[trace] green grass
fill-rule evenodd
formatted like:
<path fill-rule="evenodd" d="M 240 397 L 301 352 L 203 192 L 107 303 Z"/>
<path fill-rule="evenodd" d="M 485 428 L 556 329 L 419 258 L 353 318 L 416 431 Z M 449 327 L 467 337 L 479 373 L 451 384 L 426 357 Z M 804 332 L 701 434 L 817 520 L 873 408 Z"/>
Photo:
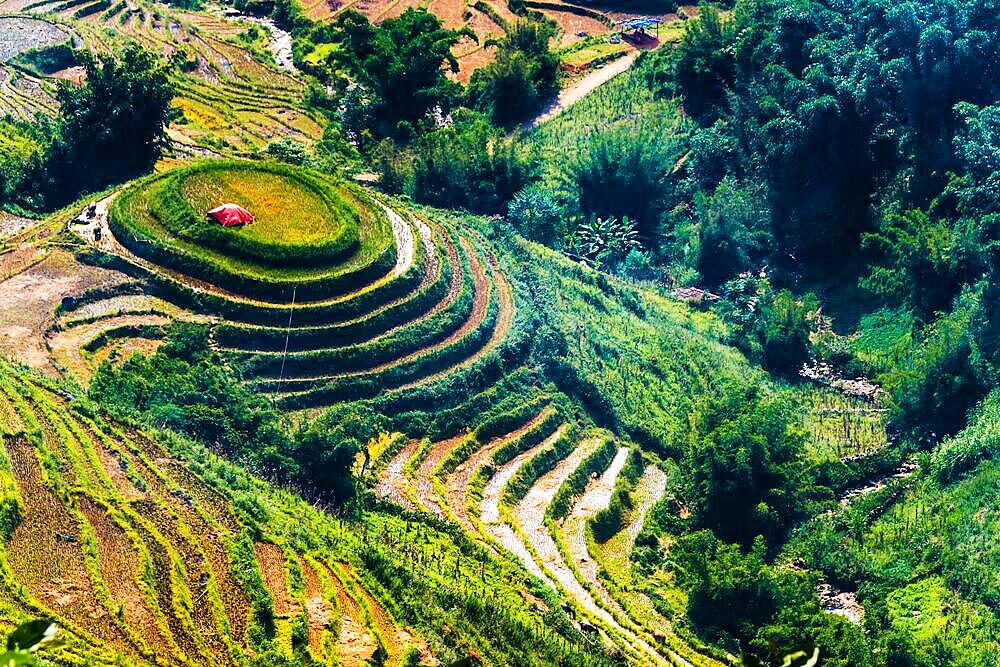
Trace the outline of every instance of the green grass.
<path fill-rule="evenodd" d="M 625 73 L 615 77 L 567 109 L 531 132 L 527 139 L 540 149 L 545 159 L 546 175 L 554 179 L 569 157 L 579 150 L 586 150 L 592 140 L 609 132 L 620 131 L 645 137 L 665 136 L 678 130 L 683 120 L 675 100 L 657 97 L 651 74 L 656 68 L 649 62 L 656 56 L 647 53 L 640 56 L 636 63 Z"/>
<path fill-rule="evenodd" d="M 186 202 L 197 212 L 206 212 L 223 203 L 235 203 L 249 210 L 255 217 L 254 224 L 228 229 L 224 231 L 266 245 L 273 244 L 302 249 L 324 242 L 339 235 L 350 222 L 343 219 L 326 203 L 320 193 L 306 186 L 305 182 L 281 174 L 259 169 L 254 170 L 223 168 L 196 171 L 180 181 L 179 186 Z"/>
<path fill-rule="evenodd" d="M 566 53 L 561 56 L 561 61 L 565 64 L 575 67 L 579 67 L 599 60 L 605 62 L 623 55 L 628 51 L 628 47 L 623 44 L 614 44 L 605 42 L 589 45 L 582 48 Z"/>
<path fill-rule="evenodd" d="M 802 401 L 806 407 L 801 426 L 807 435 L 806 453 L 809 460 L 815 462 L 833 461 L 850 456 L 874 454 L 887 446 L 886 425 L 886 411 L 878 406 L 859 399 L 847 397 L 833 390 L 808 387 L 801 389 Z"/>
<path fill-rule="evenodd" d="M 304 61 L 314 66 L 326 61 L 330 54 L 337 50 L 338 46 L 336 44 L 326 43 L 315 45 L 311 51 L 304 57 Z"/>

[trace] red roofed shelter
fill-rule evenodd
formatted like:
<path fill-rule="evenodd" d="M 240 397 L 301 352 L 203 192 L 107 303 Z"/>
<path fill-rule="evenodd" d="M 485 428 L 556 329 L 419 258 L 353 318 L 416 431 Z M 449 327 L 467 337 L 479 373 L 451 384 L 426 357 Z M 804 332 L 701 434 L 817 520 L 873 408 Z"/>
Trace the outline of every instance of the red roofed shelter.
<path fill-rule="evenodd" d="M 230 227 L 253 223 L 255 219 L 253 215 L 243 208 L 235 204 L 224 204 L 208 212 L 207 217 L 226 227 Z"/>

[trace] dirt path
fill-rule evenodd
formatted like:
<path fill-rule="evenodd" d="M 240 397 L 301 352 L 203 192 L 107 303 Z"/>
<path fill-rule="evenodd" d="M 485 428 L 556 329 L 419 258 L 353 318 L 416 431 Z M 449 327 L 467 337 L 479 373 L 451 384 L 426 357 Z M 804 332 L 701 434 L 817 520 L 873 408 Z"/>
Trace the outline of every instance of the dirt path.
<path fill-rule="evenodd" d="M 337 657 L 342 667 L 361 667 L 369 665 L 379 646 L 374 638 L 365 627 L 364 616 L 359 604 L 348 592 L 344 584 L 332 568 L 326 567 L 330 582 L 335 592 L 336 604 L 341 615 L 339 633 L 337 643 Z"/>
<path fill-rule="evenodd" d="M 343 329 L 374 318 L 408 302 L 420 295 L 438 278 L 441 271 L 440 263 L 433 240 L 433 231 L 424 221 L 414 218 L 424 244 L 426 260 L 424 274 L 418 287 L 399 298 L 385 303 L 376 309 L 365 313 L 356 318 L 332 325 L 314 325 L 285 327 L 263 326 L 244 323 L 240 323 L 241 327 L 248 331 L 273 331 L 279 328 L 282 333 L 304 331 L 328 331 L 331 338 L 335 339 Z M 458 257 L 457 250 L 447 237 L 443 237 L 443 243 L 447 247 L 450 266 L 455 267 L 446 297 L 438 302 L 421 316 L 400 323 L 369 339 L 369 343 L 389 336 L 405 328 L 429 318 L 454 301 L 462 282 L 462 275 L 458 267 Z M 261 350 L 236 347 L 220 346 L 219 350 L 237 352 L 252 352 L 263 355 L 271 354 L 278 355 L 283 353 L 280 347 L 276 349 Z M 309 351 L 317 349 L 333 349 L 320 343 L 319 347 L 313 346 L 296 346 L 293 351 Z"/>
<path fill-rule="evenodd" d="M 628 460 L 629 449 L 621 446 L 609 466 L 599 478 L 591 483 L 572 509 L 565 523 L 565 531 L 567 546 L 581 574 L 602 600 L 605 606 L 613 605 L 614 601 L 598 577 L 599 566 L 591 556 L 586 542 L 586 522 L 599 511 L 608 508 L 618 476 Z"/>
<path fill-rule="evenodd" d="M 415 242 L 412 227 L 394 211 L 385 205 L 380 204 L 390 221 L 396 241 L 397 249 L 397 259 L 393 274 L 396 278 L 401 275 L 412 265 L 415 255 Z"/>
<path fill-rule="evenodd" d="M 500 523 L 500 499 L 504 488 L 522 466 L 531 458 L 545 449 L 552 447 L 565 431 L 568 425 L 563 424 L 553 434 L 534 447 L 520 454 L 497 470 L 484 487 L 482 501 L 480 505 L 480 517 L 490 535 L 522 562 L 527 570 L 554 589 L 556 588 L 513 529 L 505 523 Z"/>
<path fill-rule="evenodd" d="M 452 514 L 460 524 L 468 531 L 472 533 L 477 532 L 467 513 L 467 487 L 472 478 L 476 473 L 501 446 L 523 436 L 540 422 L 547 417 L 549 411 L 547 407 L 528 422 L 513 432 L 495 438 L 490 441 L 457 467 L 448 477 L 445 482 L 446 492 L 446 503 Z"/>
<path fill-rule="evenodd" d="M 342 568 L 354 582 L 359 595 L 367 608 L 373 624 L 386 649 L 387 654 L 386 665 L 399 665 L 406 650 L 411 647 L 417 648 L 421 656 L 420 665 L 432 664 L 433 660 L 426 643 L 404 628 L 399 626 L 379 601 L 366 589 L 362 586 L 354 570 L 348 564 L 341 564 Z"/>
<path fill-rule="evenodd" d="M 622 57 L 608 64 L 602 68 L 596 69 L 560 91 L 557 99 L 537 117 L 526 123 L 523 129 L 531 129 L 556 116 L 561 113 L 605 83 L 628 70 L 641 52 L 634 49 Z"/>
<path fill-rule="evenodd" d="M 628 644 L 645 654 L 645 658 L 659 664 L 667 664 L 663 657 L 652 647 L 629 630 L 620 625 L 608 610 L 598 604 L 587 589 L 581 584 L 573 570 L 566 564 L 553 538 L 544 522 L 546 509 L 563 483 L 600 444 L 600 438 L 592 438 L 579 443 L 575 449 L 552 470 L 541 477 L 530 490 L 514 511 L 514 516 L 523 533 L 547 571 L 561 584 L 563 590 L 593 616 L 600 619 L 613 631 L 627 640 Z"/>
<path fill-rule="evenodd" d="M 636 540 L 644 525 L 647 513 L 665 494 L 668 480 L 665 472 L 655 465 L 648 465 L 637 485 L 634 495 L 638 509 L 636 516 L 627 527 L 627 551 L 631 552 Z"/>
<path fill-rule="evenodd" d="M 330 377 L 354 377 L 379 372 L 402 365 L 419 358 L 436 349 L 447 347 L 459 341 L 477 330 L 486 320 L 493 288 L 487 277 L 484 265 L 475 255 L 469 243 L 463 239 L 463 246 L 469 256 L 474 286 L 474 297 L 472 311 L 468 319 L 445 339 L 401 357 L 364 370 L 336 375 Z M 304 379 L 326 379 L 322 377 Z"/>
<path fill-rule="evenodd" d="M 565 562 L 553 538 L 544 522 L 545 511 L 562 484 L 599 445 L 601 439 L 593 438 L 581 442 L 574 450 L 553 469 L 538 480 L 514 511 L 515 518 L 545 568 L 561 585 L 568 595 L 594 616 L 600 619 L 616 632 L 627 639 L 632 646 L 647 654 L 647 658 L 662 664 L 666 663 L 653 648 L 630 631 L 620 625 L 608 610 L 597 604 L 588 590 L 583 587 L 573 571 Z"/>
<path fill-rule="evenodd" d="M 300 375 L 287 373 L 282 377 L 286 380 L 306 382 L 365 375 L 378 372 L 401 365 L 418 358 L 439 347 L 445 347 L 459 340 L 473 331 L 486 319 L 490 287 L 481 263 L 472 258 L 474 288 L 475 292 L 472 312 L 459 328 L 442 341 L 423 347 L 404 356 L 393 359 L 365 369 L 330 375 Z M 383 340 L 398 332 L 430 317 L 441 310 L 450 306 L 457 300 L 465 277 L 457 260 L 457 251 L 451 250 L 455 252 L 451 281 L 447 295 L 420 318 L 409 320 L 379 335 L 365 341 L 366 345 Z M 271 374 L 258 376 L 255 380 L 280 380 L 271 370 Z M 280 353 L 274 352 L 268 354 L 276 358 Z M 328 349 L 341 349 L 342 346 L 336 346 Z"/>
<path fill-rule="evenodd" d="M 495 258 L 490 257 L 490 261 L 493 271 L 499 303 L 499 314 L 492 335 L 485 345 L 464 360 L 441 371 L 396 388 L 391 391 L 401 391 L 433 382 L 454 372 L 468 367 L 496 348 L 506 337 L 510 330 L 514 319 L 515 309 L 512 290 L 506 279 L 498 268 Z"/>
<path fill-rule="evenodd" d="M 272 18 L 266 17 L 260 17 L 247 14 L 226 15 L 220 6 L 211 6 L 210 10 L 227 22 L 235 22 L 244 21 L 256 24 L 267 30 L 270 36 L 268 48 L 275 60 L 275 64 L 281 69 L 293 73 L 298 73 L 293 57 L 293 38 L 291 33 L 278 27 Z"/>
<path fill-rule="evenodd" d="M 436 469 L 452 451 L 456 449 L 469 435 L 466 431 L 449 439 L 435 443 L 422 461 L 417 471 L 416 484 L 416 494 L 418 502 L 424 509 L 443 519 L 446 515 L 441 502 L 434 491 L 433 476 Z"/>
<path fill-rule="evenodd" d="M 306 607 L 308 618 L 308 638 L 310 650 L 315 658 L 326 665 L 323 643 L 323 635 L 330 620 L 330 610 L 324 597 L 321 583 L 319 577 L 311 564 L 301 557 L 300 562 L 303 571 Z"/>
<path fill-rule="evenodd" d="M 58 321 L 61 327 L 72 327 L 102 318 L 107 318 L 130 314 L 143 315 L 151 313 L 166 315 L 172 318 L 187 317 L 195 317 L 192 313 L 162 299 L 144 294 L 126 294 L 88 302 L 61 316 Z"/>
<path fill-rule="evenodd" d="M 616 482 L 629 457 L 629 450 L 623 447 L 619 449 L 614 459 L 601 476 L 590 484 L 571 511 L 563 526 L 563 536 L 576 568 L 592 592 L 598 597 L 602 604 L 627 625 L 634 623 L 642 625 L 654 633 L 658 632 L 665 636 L 673 633 L 670 623 L 656 613 L 651 602 L 641 594 L 631 593 L 643 601 L 643 608 L 651 613 L 642 615 L 644 621 L 640 622 L 637 615 L 629 612 L 626 601 L 612 596 L 599 575 L 600 565 L 593 557 L 588 547 L 586 536 L 586 523 L 598 512 L 607 508 L 610 504 Z M 630 596 L 626 591 L 624 598 Z"/>
<path fill-rule="evenodd" d="M 502 465 L 486 483 L 483 490 L 483 497 L 480 506 L 480 517 L 483 522 L 489 524 L 500 521 L 500 500 L 503 492 L 508 483 L 526 462 L 540 452 L 553 446 L 567 429 L 567 425 L 563 424 L 547 438 L 540 443 L 518 455 L 508 462 Z"/>
<path fill-rule="evenodd" d="M 416 453 L 420 446 L 420 440 L 414 439 L 408 442 L 392 459 L 379 476 L 375 491 L 377 497 L 390 500 L 405 508 L 412 510 L 416 508 L 407 493 L 408 481 L 404 474 L 405 465 Z"/>

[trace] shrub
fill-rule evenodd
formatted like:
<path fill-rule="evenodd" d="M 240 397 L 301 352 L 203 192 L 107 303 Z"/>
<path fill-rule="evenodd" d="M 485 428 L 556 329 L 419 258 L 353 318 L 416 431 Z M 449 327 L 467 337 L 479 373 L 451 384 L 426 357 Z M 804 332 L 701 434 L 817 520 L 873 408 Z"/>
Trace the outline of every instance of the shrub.
<path fill-rule="evenodd" d="M 507 208 L 507 220 L 519 234 L 530 240 L 552 246 L 558 247 L 566 233 L 563 210 L 553 192 L 539 185 L 531 185 L 516 193 Z"/>

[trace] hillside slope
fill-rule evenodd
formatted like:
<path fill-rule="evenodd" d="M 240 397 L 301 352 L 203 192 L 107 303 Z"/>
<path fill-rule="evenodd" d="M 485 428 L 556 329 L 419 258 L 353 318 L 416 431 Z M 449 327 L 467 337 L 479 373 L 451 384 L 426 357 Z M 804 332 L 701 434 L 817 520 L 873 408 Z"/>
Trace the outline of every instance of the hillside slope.
<path fill-rule="evenodd" d="M 215 162 L 142 181 L 100 205 L 94 220 L 58 233 L 73 211 L 15 237 L 17 248 L 37 248 L 42 260 L 19 265 L 14 280 L 46 267 L 62 250 L 45 240 L 54 232 L 103 278 L 51 299 L 44 343 L 56 381 L 4 365 L 0 410 L 8 459 L 6 560 L 11 614 L 52 613 L 81 640 L 74 651 L 202 664 L 241 663 L 262 650 L 351 665 L 378 651 L 394 665 L 411 645 L 429 665 L 471 651 L 493 664 L 601 664 L 617 655 L 633 664 L 718 664 L 643 592 L 607 582 L 590 560 L 627 573 L 629 553 L 650 507 L 669 496 L 663 460 L 632 454 L 624 476 L 636 481 L 635 510 L 622 517 L 611 553 L 587 543 L 585 526 L 612 501 L 591 482 L 613 487 L 634 440 L 665 457 L 677 453 L 695 395 L 754 374 L 741 356 L 717 342 L 723 328 L 715 318 L 574 264 L 558 254 L 504 233 L 490 221 L 404 205 L 297 170 Z M 369 445 L 367 471 L 377 501 L 357 520 L 343 522 L 175 437 L 155 436 L 112 419 L 79 395 L 95 373 L 109 373 L 134 352 L 154 354 L 176 319 L 208 327 L 212 354 L 243 377 L 247 390 L 272 394 L 277 405 L 309 419 L 333 420 L 364 411 L 384 417 L 387 433 Z M 143 207 L 173 201 L 180 221 L 185 206 L 169 192 L 188 193 L 191 176 L 238 188 L 241 175 L 263 170 L 320 191 L 328 205 L 346 205 L 350 247 L 307 269 L 283 268 L 245 253 L 277 251 L 218 246 L 212 255 L 187 246 L 191 234 L 210 234 Z M 29 555 L 52 551 L 64 565 L 53 575 Z M 248 282 L 256 271 L 270 291 Z M 340 287 L 343 270 L 359 277 Z M 294 291 L 276 287 L 290 277 Z"/>

